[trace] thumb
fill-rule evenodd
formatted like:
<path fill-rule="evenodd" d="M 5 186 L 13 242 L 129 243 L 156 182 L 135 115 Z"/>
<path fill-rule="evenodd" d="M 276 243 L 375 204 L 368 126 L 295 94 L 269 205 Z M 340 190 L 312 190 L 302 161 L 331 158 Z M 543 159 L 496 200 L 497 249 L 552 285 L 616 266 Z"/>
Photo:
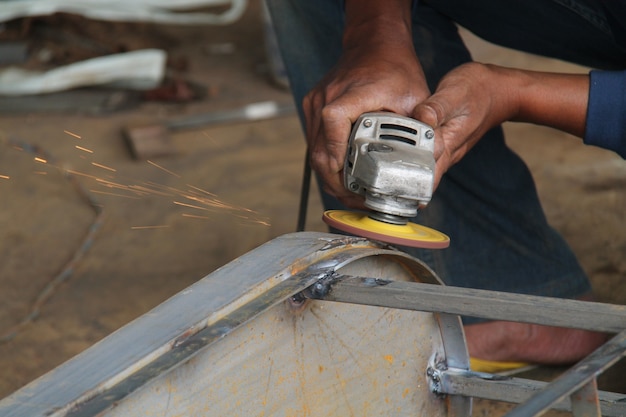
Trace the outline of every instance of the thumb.
<path fill-rule="evenodd" d="M 434 128 L 438 128 L 443 124 L 445 116 L 445 110 L 441 103 L 435 100 L 431 97 L 417 105 L 414 109 L 412 113 L 413 118 Z"/>

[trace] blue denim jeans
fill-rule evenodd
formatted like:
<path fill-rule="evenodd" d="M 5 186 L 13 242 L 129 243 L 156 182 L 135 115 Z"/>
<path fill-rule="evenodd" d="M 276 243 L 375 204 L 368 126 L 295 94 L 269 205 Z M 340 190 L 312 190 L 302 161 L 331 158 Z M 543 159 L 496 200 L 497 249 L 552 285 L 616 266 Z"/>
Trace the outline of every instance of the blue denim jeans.
<path fill-rule="evenodd" d="M 449 285 L 537 295 L 571 298 L 590 292 L 590 284 L 567 243 L 547 222 L 539 201 L 533 180 L 524 162 L 505 145 L 502 129 L 498 127 L 488 132 L 466 156 L 446 173 L 430 204 L 413 221 L 439 230 L 451 236 L 451 246 L 443 250 L 401 249 L 427 263 Z M 601 12 L 593 1 L 550 0 L 467 0 L 432 0 L 420 2 L 414 9 L 413 24 L 414 44 L 432 91 L 443 74 L 472 59 L 457 31 L 455 21 L 492 42 L 520 50 L 564 59 L 599 68 L 624 68 L 626 54 L 613 39 Z M 341 40 L 344 21 L 343 3 L 339 0 L 266 0 L 271 12 L 296 103 L 300 105 L 304 96 L 337 61 L 341 53 Z M 325 209 L 342 208 L 340 203 L 328 195 L 323 195 Z M 479 320 L 465 318 L 466 324 Z"/>

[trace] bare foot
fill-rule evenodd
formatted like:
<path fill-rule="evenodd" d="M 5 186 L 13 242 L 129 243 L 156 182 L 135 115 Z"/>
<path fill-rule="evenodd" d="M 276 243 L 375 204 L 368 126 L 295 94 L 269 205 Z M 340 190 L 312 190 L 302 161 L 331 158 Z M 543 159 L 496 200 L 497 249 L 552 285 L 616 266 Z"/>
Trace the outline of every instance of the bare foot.
<path fill-rule="evenodd" d="M 498 361 L 512 361 L 556 365 L 569 364 L 579 361 L 605 342 L 609 338 L 606 334 L 582 330 L 553 327 L 514 322 L 494 321 L 464 326 L 468 349 L 470 356 L 477 358 Z"/>

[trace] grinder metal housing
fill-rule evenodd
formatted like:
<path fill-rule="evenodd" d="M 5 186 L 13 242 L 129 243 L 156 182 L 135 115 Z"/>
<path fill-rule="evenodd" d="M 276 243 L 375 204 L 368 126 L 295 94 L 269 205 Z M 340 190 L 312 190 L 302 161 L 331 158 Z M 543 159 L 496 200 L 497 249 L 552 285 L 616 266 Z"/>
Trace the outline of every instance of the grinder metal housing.
<path fill-rule="evenodd" d="M 347 189 L 365 197 L 365 206 L 375 211 L 369 215 L 374 219 L 394 224 L 405 224 L 408 219 L 415 216 L 420 205 L 425 205 L 430 201 L 433 191 L 435 162 L 433 154 L 434 144 L 434 130 L 427 125 L 410 118 L 387 112 L 374 112 L 361 115 L 354 126 L 350 138 L 344 168 L 344 184 Z"/>

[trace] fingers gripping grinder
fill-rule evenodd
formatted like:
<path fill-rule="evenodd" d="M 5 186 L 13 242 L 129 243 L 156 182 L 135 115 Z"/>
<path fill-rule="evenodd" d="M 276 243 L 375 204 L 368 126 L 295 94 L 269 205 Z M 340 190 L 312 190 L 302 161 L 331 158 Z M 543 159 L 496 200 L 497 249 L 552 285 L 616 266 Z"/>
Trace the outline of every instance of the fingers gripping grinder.
<path fill-rule="evenodd" d="M 420 205 L 425 205 L 430 201 L 433 191 L 435 162 L 433 154 L 434 144 L 434 132 L 431 127 L 415 120 L 392 113 L 382 112 L 362 114 L 355 124 L 350 136 L 344 168 L 344 184 L 347 189 L 365 198 L 365 206 L 373 211 L 367 214 L 338 210 L 324 212 L 323 220 L 331 226 L 346 232 L 399 245 L 428 248 L 446 248 L 449 244 L 448 236 L 429 228 L 407 221 L 417 214 Z"/>

